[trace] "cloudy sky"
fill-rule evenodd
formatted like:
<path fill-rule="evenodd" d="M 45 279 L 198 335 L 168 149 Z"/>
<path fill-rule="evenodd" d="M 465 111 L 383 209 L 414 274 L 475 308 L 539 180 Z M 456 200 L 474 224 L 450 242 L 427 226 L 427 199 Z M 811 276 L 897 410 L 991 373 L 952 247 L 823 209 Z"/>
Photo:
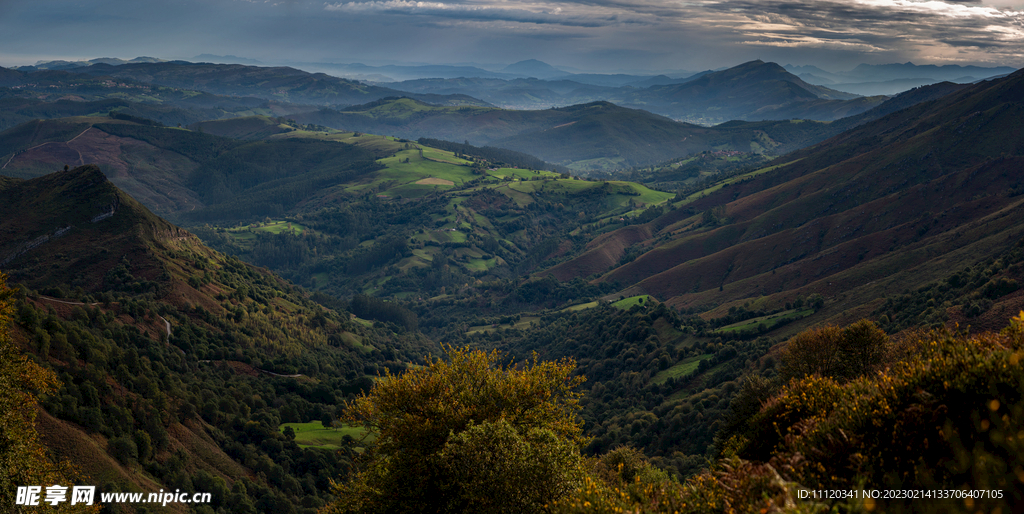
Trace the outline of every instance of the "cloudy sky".
<path fill-rule="evenodd" d="M 814 64 L 831 71 L 843 71 L 859 63 L 967 64 L 1024 67 L 1024 0 L 844 0 L 714 1 L 692 0 L 434 0 L 268 0 L 0 0 L 0 66 L 32 64 L 39 60 L 146 56 L 189 59 L 201 53 L 242 56 L 267 62 L 459 63 L 478 63 L 494 67 L 534 57 L 557 66 L 603 72 L 638 70 L 698 70 L 730 66 L 757 58 L 782 64 Z"/>

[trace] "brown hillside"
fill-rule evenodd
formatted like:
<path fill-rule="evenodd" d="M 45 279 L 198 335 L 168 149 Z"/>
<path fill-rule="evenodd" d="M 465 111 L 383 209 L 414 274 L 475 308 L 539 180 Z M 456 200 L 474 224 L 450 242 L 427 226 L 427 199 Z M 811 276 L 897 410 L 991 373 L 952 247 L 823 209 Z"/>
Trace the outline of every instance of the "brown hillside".
<path fill-rule="evenodd" d="M 650 251 L 600 276 L 597 281 L 637 285 L 629 290 L 651 294 L 681 308 L 721 304 L 720 310 L 752 297 L 767 296 L 780 304 L 815 292 L 824 295 L 831 306 L 822 316 L 853 317 L 836 309 L 870 305 L 874 298 L 912 288 L 1004 250 L 1024 237 L 1024 176 L 1024 71 L 1002 80 L 978 84 L 937 101 L 921 104 L 870 123 L 813 147 L 778 159 L 791 164 L 720 189 L 648 224 Z M 642 243 L 634 226 L 595 239 L 584 254 L 549 271 L 562 281 L 613 265 L 627 245 Z M 717 207 L 725 215 L 709 226 L 693 214 Z"/>
<path fill-rule="evenodd" d="M 177 153 L 162 149 L 137 139 L 115 136 L 94 127 L 90 127 L 66 141 L 42 143 L 16 155 L 4 167 L 5 173 L 25 177 L 39 176 L 59 170 L 66 165 L 73 167 L 89 164 L 99 166 L 111 182 L 145 204 L 162 213 L 185 211 L 202 206 L 195 193 L 186 186 L 185 182 L 197 167 L 196 163 Z M 110 119 L 98 118 L 105 123 Z"/>
<path fill-rule="evenodd" d="M 570 280 L 576 277 L 583 277 L 604 271 L 618 262 L 624 254 L 626 249 L 634 244 L 647 240 L 651 237 L 651 230 L 644 225 L 626 227 L 598 237 L 587 245 L 587 251 L 580 256 L 570 261 L 555 266 L 547 272 L 559 280 Z"/>

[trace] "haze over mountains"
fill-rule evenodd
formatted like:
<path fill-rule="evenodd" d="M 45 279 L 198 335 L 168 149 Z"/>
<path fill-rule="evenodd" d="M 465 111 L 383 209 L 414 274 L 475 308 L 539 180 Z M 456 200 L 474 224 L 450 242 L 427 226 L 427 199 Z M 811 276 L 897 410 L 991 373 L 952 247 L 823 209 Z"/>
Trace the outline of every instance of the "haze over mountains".
<path fill-rule="evenodd" d="M 699 72 L 680 71 L 668 74 L 648 75 L 576 73 L 563 71 L 537 60 L 526 60 L 492 71 L 473 66 L 412 66 L 390 65 L 381 67 L 300 62 L 299 67 L 342 77 L 351 77 L 408 93 L 472 96 L 502 107 L 518 109 L 539 109 L 598 101 L 609 101 L 624 106 L 642 108 L 676 119 L 707 124 L 719 123 L 731 119 L 776 119 L 790 117 L 820 119 L 851 114 L 831 112 L 821 105 L 811 109 L 776 109 L 752 115 L 749 111 L 726 110 L 712 117 L 704 113 L 694 114 L 692 106 L 680 109 L 672 96 L 693 94 L 694 86 L 683 88 L 680 84 L 701 79 L 713 71 Z M 856 96 L 893 95 L 911 88 L 943 81 L 966 83 L 1006 74 L 1015 70 L 1008 67 L 983 68 L 976 66 L 918 66 L 908 63 L 900 65 L 860 65 L 849 71 L 832 73 L 813 66 L 786 66 L 798 76 L 789 76 L 780 69 L 768 71 L 774 64 L 759 71 L 762 77 L 749 76 L 738 79 L 752 84 L 771 79 L 789 82 L 802 91 L 787 94 L 809 94 L 824 99 L 849 99 Z M 58 69 L 146 81 L 168 86 L 194 88 L 217 94 L 247 95 L 254 94 L 234 78 L 206 76 L 202 79 L 208 85 L 200 87 L 181 78 L 203 73 L 198 65 L 187 71 L 171 67 L 128 67 L 116 70 L 94 64 L 119 66 L 160 61 L 152 58 L 139 58 L 134 60 L 104 59 L 77 62 L 57 61 L 21 67 L 22 71 Z M 359 87 L 360 92 L 356 97 L 337 91 L 316 93 L 320 86 L 302 86 L 310 90 L 290 100 L 281 92 L 277 98 L 301 103 L 351 104 L 378 99 L 387 90 Z M 294 82 L 306 73 L 286 68 L 274 68 L 280 76 L 268 80 Z M 751 68 L 758 61 L 735 68 L 730 76 L 715 75 L 714 87 L 732 89 L 724 83 L 735 79 L 743 67 Z M 209 56 L 216 62 L 258 63 L 248 59 Z M 793 102 L 793 98 L 772 98 L 777 105 Z M 344 89 L 356 87 L 350 84 L 333 87 Z M 315 80 L 325 81 L 326 75 L 317 75 Z M 385 76 L 388 71 L 401 79 Z M 286 88 L 295 91 L 296 85 Z"/>
<path fill-rule="evenodd" d="M 828 72 L 814 66 L 799 66 L 785 65 L 786 69 L 812 84 L 821 85 L 861 95 L 894 94 L 915 87 L 946 81 L 958 83 L 969 83 L 1011 73 L 1016 69 L 1008 67 L 998 67 L 986 68 L 975 66 L 945 65 L 915 65 L 909 62 L 902 64 L 872 65 L 862 64 L 848 71 L 842 72 Z"/>

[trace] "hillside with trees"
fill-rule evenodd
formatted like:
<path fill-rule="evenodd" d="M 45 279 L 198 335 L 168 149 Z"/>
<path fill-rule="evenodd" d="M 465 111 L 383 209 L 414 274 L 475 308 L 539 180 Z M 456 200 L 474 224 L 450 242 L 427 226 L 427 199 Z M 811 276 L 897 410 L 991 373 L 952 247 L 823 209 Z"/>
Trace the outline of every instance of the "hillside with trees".
<path fill-rule="evenodd" d="M 17 353 L 5 342 L 5 366 L 21 352 L 39 367 L 41 403 L 38 437 L 64 462 L 73 462 L 104 491 L 148 491 L 166 487 L 213 492 L 215 499 L 207 513 L 227 507 L 235 512 L 313 512 L 329 499 L 328 483 L 351 468 L 352 446 L 333 456 L 299 447 L 279 430 L 280 424 L 334 418 L 341 400 L 369 387 L 373 375 L 390 366 L 397 371 L 427 354 L 434 345 L 420 336 L 399 336 L 355 322 L 348 312 L 327 308 L 267 272 L 208 249 L 192 235 L 160 219 L 106 181 L 96 167 L 84 167 L 27 181 L 5 181 L 0 192 L 5 239 L 3 268 L 18 285 L 4 296 L 10 303 L 9 331 Z"/>
<path fill-rule="evenodd" d="M 1019 443 L 1024 262 L 1019 169 L 1024 162 L 1021 117 L 1024 75 L 1018 74 L 962 88 L 935 87 L 845 126 L 850 130 L 773 160 L 710 149 L 632 169 L 629 176 L 673 189 L 541 169 L 527 156 L 470 145 L 381 135 L 288 118 L 252 118 L 238 124 L 208 124 L 240 137 L 272 128 L 258 137 L 239 139 L 154 124 L 125 113 L 35 122 L 5 132 L 0 148 L 15 177 L 0 178 L 0 264 L 9 284 L 0 298 L 8 307 L 0 364 L 25 378 L 0 382 L 27 406 L 38 401 L 35 428 L 9 434 L 37 456 L 42 444 L 52 453 L 32 473 L 87 476 L 107 491 L 193 490 L 214 492 L 215 501 L 194 512 L 269 513 L 448 511 L 650 512 L 1012 510 L 1024 500 L 1017 471 L 1024 461 Z M 494 113 L 483 107 L 441 108 L 407 100 L 374 101 L 350 112 L 376 121 Z M 801 490 L 1001 490 L 1001 495 L 898 501 L 882 498 L 801 498 Z M 597 104 L 550 110 L 545 124 L 578 116 L 573 126 L 607 128 L 625 108 Z M 775 130 L 795 141 L 809 133 L 828 135 L 822 124 L 788 121 L 727 124 L 718 131 Z M 60 165 L 86 155 L 104 159 L 100 167 Z M 17 423 L 33 417 L 21 406 L 1 404 Z"/>

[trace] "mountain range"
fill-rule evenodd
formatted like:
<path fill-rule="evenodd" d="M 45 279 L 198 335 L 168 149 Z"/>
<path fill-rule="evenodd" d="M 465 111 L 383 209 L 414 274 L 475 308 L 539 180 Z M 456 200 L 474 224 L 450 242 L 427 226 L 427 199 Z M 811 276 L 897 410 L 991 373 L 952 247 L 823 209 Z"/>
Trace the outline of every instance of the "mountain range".
<path fill-rule="evenodd" d="M 909 62 L 902 64 L 870 65 L 861 64 L 850 70 L 836 73 L 826 71 L 814 66 L 800 66 L 786 65 L 784 68 L 811 83 L 861 95 L 891 95 L 916 87 L 942 82 L 969 83 L 1013 73 L 1017 69 L 1009 67 L 988 67 L 949 65 L 916 65 Z"/>
<path fill-rule="evenodd" d="M 882 102 L 885 98 L 860 99 L 856 96 L 809 84 L 775 64 L 755 61 L 719 72 L 705 74 L 688 82 L 663 84 L 640 88 L 599 86 L 563 81 L 551 84 L 527 81 L 526 88 L 498 80 L 444 81 L 413 84 L 420 91 L 400 93 L 394 89 L 283 67 L 272 68 L 226 64 L 174 62 L 128 63 L 115 66 L 101 63 L 71 69 L 68 73 L 130 81 L 180 90 L 196 90 L 213 95 L 255 97 L 282 103 L 343 106 L 365 103 L 393 96 L 409 96 L 432 103 L 451 105 L 488 105 L 471 97 L 468 93 L 482 93 L 507 105 L 540 107 L 607 101 L 628 107 L 641 108 L 676 119 L 711 124 L 737 119 L 753 120 L 798 118 L 829 120 L 856 114 Z M 57 77 L 37 74 L 47 72 L 9 71 L 0 80 L 0 85 L 22 87 L 36 79 Z M 431 89 L 451 91 L 442 95 Z M 59 76 L 67 82 L 70 76 Z"/>
<path fill-rule="evenodd" d="M 770 302 L 783 302 L 814 291 L 834 300 L 833 321 L 846 322 L 870 314 L 875 299 L 917 287 L 946 273 L 1003 251 L 1024 235 L 1015 219 L 1021 207 L 1022 178 L 1012 170 L 1021 165 L 1024 146 L 1017 117 L 1024 97 L 1024 74 L 1018 72 L 1003 80 L 982 83 L 880 118 L 824 142 L 779 158 L 769 173 L 754 172 L 723 183 L 720 188 L 691 195 L 674 215 L 666 215 L 639 228 L 622 229 L 590 244 L 586 253 L 549 271 L 561 281 L 589 275 L 592 280 L 636 284 L 629 292 L 651 294 L 681 308 L 714 305 L 727 306 L 750 298 L 753 291 Z M 626 265 L 613 266 L 632 244 L 641 252 Z M 960 315 L 951 309 L 935 313 L 938 319 Z M 718 210 L 712 223 L 700 214 Z"/>
<path fill-rule="evenodd" d="M 43 114 L 0 133 L 0 266 L 11 284 L 10 334 L 16 350 L 52 374 L 55 391 L 39 398 L 38 432 L 44 445 L 105 491 L 210 490 L 216 500 L 196 511 L 313 514 L 333 501 L 331 483 L 352 473 L 372 447 L 373 434 L 339 422 L 342 405 L 374 386 L 374 378 L 421 368 L 442 344 L 500 350 L 513 359 L 571 360 L 589 381 L 579 390 L 589 453 L 606 465 L 623 445 L 638 449 L 655 466 L 633 482 L 671 488 L 669 473 L 743 496 L 747 481 L 776 483 L 770 497 L 801 501 L 784 485 L 803 477 L 799 458 L 826 460 L 838 485 L 854 487 L 862 441 L 901 441 L 894 456 L 924 437 L 937 464 L 912 456 L 909 466 L 877 458 L 870 464 L 882 481 L 929 475 L 944 487 L 978 489 L 992 473 L 1007 492 L 1001 510 L 1023 498 L 1015 473 L 1024 456 L 1000 438 L 1019 416 L 1018 371 L 1020 336 L 1012 331 L 962 342 L 957 334 L 921 336 L 920 329 L 997 330 L 1024 308 L 1024 177 L 1024 71 L 974 84 L 937 83 L 884 99 L 855 98 L 807 83 L 769 63 L 754 62 L 685 82 L 637 90 L 671 108 L 706 116 L 732 92 L 744 100 L 728 108 L 751 117 L 787 109 L 833 114 L 833 122 L 798 120 L 733 121 L 707 128 L 602 101 L 538 111 L 510 111 L 479 104 L 444 106 L 388 96 L 340 108 L 273 102 L 255 95 L 284 90 L 288 98 L 329 99 L 383 93 L 368 86 L 279 69 L 176 63 L 127 63 L 111 90 L 163 98 L 167 105 L 101 96 L 109 90 L 66 71 L 2 71 L 7 119 Z M 885 341 L 894 367 L 847 379 L 837 375 L 791 376 L 797 343 L 831 331 L 864 330 Z M 616 177 L 583 178 L 497 146 L 576 165 L 634 166 L 628 177 L 681 176 L 672 192 Z M 873 398 L 876 389 L 891 409 L 811 440 L 839 421 L 827 410 Z M 187 112 L 193 123 L 166 127 L 139 112 Z M 954 424 L 976 454 L 965 457 L 948 436 Z M 61 99 L 72 86 L 101 92 L 82 100 Z M 50 84 L 60 84 L 57 98 L 29 97 Z M 930 382 L 922 368 L 954 370 Z M 955 370 L 966 353 L 983 361 Z M 711 458 L 722 472 L 700 474 Z M 769 497 L 749 492 L 750 505 Z M 840 330 L 864 317 L 872 322 Z M 981 359 L 991 350 L 1007 358 Z"/>

